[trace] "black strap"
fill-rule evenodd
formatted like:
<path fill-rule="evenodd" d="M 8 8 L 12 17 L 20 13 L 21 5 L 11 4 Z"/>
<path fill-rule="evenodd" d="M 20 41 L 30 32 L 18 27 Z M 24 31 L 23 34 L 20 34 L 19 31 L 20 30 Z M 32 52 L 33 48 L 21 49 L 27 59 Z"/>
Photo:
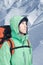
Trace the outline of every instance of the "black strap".
<path fill-rule="evenodd" d="M 11 48 L 11 50 L 16 49 L 23 48 L 27 47 L 25 48 L 30 48 L 30 46 L 28 46 L 24 45 L 26 46 L 21 46 L 13 48 Z"/>

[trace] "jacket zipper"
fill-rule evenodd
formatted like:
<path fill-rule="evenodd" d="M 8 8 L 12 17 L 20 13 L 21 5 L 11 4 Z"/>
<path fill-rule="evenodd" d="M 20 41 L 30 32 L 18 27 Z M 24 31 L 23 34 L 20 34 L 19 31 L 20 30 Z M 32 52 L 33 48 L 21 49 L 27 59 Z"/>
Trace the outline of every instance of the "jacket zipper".
<path fill-rule="evenodd" d="M 23 50 L 23 55 L 24 61 L 24 65 L 26 65 L 26 59 L 25 52 Z"/>

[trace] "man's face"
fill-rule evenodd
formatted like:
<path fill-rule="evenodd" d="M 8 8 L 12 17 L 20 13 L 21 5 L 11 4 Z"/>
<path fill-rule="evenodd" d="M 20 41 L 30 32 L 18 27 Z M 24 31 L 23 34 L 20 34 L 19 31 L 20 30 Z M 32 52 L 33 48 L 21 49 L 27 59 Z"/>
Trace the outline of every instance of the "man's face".
<path fill-rule="evenodd" d="M 23 21 L 19 26 L 19 31 L 24 34 L 28 33 L 27 32 L 27 28 L 26 21 Z"/>

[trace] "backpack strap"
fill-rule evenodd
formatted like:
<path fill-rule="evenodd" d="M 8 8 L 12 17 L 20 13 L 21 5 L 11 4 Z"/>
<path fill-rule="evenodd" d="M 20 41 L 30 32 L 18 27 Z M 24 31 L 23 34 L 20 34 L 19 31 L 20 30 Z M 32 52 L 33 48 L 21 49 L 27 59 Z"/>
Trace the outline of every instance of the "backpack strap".
<path fill-rule="evenodd" d="M 30 48 L 30 42 L 31 41 L 27 40 L 28 45 Z"/>
<path fill-rule="evenodd" d="M 12 39 L 10 39 L 7 41 L 10 47 L 11 56 L 13 53 L 14 55 L 14 49 L 11 48 L 15 48 L 15 47 L 14 43 Z"/>
<path fill-rule="evenodd" d="M 0 49 L 2 46 L 2 44 L 0 44 Z"/>

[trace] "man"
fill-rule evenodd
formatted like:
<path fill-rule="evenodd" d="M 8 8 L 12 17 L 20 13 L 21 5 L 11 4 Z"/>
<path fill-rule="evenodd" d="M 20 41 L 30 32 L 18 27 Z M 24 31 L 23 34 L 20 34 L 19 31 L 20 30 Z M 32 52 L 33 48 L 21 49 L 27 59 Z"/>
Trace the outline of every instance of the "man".
<path fill-rule="evenodd" d="M 10 25 L 11 29 L 12 33 L 11 31 L 12 36 L 12 40 L 14 43 L 14 45 L 15 47 L 11 49 L 15 51 L 14 52 L 11 58 L 11 64 L 14 65 L 32 65 L 32 50 L 31 45 L 28 40 L 27 33 L 27 28 L 28 30 L 27 25 L 28 21 L 27 17 L 24 17 L 24 18 L 21 16 L 17 16 L 13 17 L 10 21 Z"/>

